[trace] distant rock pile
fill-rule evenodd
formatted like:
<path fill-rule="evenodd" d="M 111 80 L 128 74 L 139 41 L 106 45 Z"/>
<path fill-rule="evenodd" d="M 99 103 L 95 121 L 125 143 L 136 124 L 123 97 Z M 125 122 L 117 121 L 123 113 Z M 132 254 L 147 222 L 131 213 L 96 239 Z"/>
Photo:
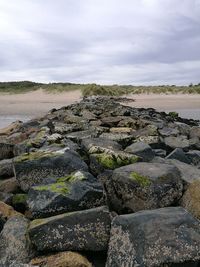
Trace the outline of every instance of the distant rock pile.
<path fill-rule="evenodd" d="M 157 112 L 153 109 L 133 108 L 122 105 L 113 98 L 103 97 L 84 98 L 81 102 L 57 110 L 53 109 L 46 116 L 23 123 L 19 121 L 0 131 L 0 267 L 29 267 L 33 266 L 48 267 L 183 267 L 197 267 L 200 263 L 200 125 L 198 121 L 179 118 L 176 113 Z"/>

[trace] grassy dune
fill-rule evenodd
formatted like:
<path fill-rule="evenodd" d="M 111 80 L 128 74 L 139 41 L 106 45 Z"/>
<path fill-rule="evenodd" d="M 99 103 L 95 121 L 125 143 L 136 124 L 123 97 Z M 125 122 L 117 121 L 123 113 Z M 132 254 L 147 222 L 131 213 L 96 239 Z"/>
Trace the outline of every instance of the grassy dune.
<path fill-rule="evenodd" d="M 81 90 L 83 95 L 83 96 L 100 95 L 106 95 L 117 96 L 124 95 L 132 93 L 133 94 L 175 94 L 181 93 L 182 94 L 200 94 L 200 84 L 196 85 L 182 86 L 167 85 L 161 86 L 144 86 L 122 85 L 103 85 L 103 86 L 95 84 L 84 84 L 62 83 L 52 83 L 46 84 L 42 83 L 38 83 L 27 81 L 20 82 L 0 82 L 0 92 L 7 93 L 23 93 L 37 90 L 42 89 L 48 92 L 56 93 L 77 90 Z"/>

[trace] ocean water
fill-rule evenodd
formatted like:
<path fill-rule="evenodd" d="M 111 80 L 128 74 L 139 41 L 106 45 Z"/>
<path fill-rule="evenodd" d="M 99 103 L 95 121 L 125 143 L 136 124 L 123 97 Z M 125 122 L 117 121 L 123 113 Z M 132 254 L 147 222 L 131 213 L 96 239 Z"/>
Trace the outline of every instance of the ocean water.
<path fill-rule="evenodd" d="M 27 121 L 32 118 L 31 116 L 23 115 L 0 115 L 0 128 L 6 127 L 7 126 L 13 122 L 17 120 L 20 120 L 24 122 Z M 191 119 L 195 119 L 200 120 L 200 109 L 174 109 L 172 110 L 164 110 L 167 112 L 174 111 L 178 112 L 179 116 L 185 118 Z"/>

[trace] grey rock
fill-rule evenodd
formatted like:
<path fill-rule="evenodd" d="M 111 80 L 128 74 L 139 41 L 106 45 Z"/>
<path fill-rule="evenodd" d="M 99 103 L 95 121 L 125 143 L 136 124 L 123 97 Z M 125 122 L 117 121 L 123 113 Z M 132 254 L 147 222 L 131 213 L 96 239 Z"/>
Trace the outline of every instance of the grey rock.
<path fill-rule="evenodd" d="M 0 143 L 0 160 L 11 158 L 13 157 L 13 153 L 14 145 L 5 143 Z"/>
<path fill-rule="evenodd" d="M 182 150 L 184 149 L 178 148 L 174 149 L 166 158 L 167 159 L 176 159 L 182 162 L 184 162 L 188 164 L 192 163 L 191 162 L 184 151 Z"/>
<path fill-rule="evenodd" d="M 78 171 L 68 176 L 58 179 L 57 183 L 47 185 L 37 186 L 32 187 L 29 191 L 27 200 L 29 208 L 34 218 L 45 217 L 56 215 L 61 213 L 81 210 L 88 209 L 104 205 L 103 194 L 103 188 L 100 182 L 89 173 Z"/>
<path fill-rule="evenodd" d="M 83 139 L 81 144 L 82 144 L 83 149 L 90 154 L 95 153 L 101 153 L 106 151 L 107 149 L 112 150 L 121 150 L 121 146 L 116 142 L 115 141 L 103 138 L 90 138 L 86 139 Z"/>
<path fill-rule="evenodd" d="M 200 166 L 200 151 L 198 150 L 190 150 L 190 151 L 186 153 L 186 156 L 189 158 L 190 162 L 190 163 L 194 164 L 192 165 Z"/>
<path fill-rule="evenodd" d="M 112 222 L 110 242 L 106 267 L 136 267 L 134 266 L 143 267 L 177 266 L 196 267 L 200 259 L 200 255 L 199 251 L 200 247 L 200 222 L 184 209 L 180 207 L 169 207 L 160 209 L 148 211 L 143 211 L 128 215 L 123 215 L 115 217 Z"/>
<path fill-rule="evenodd" d="M 179 200 L 182 195 L 183 187 L 183 182 L 182 182 L 179 170 L 173 165 L 156 163 L 137 163 L 129 165 L 113 170 L 112 178 L 105 182 L 104 186 L 107 194 L 108 202 L 111 203 L 111 208 L 120 213 L 128 213 L 135 212 L 141 210 L 158 208 L 173 205 Z"/>
<path fill-rule="evenodd" d="M 94 138 L 98 136 L 98 132 L 93 129 L 92 130 L 88 130 L 75 132 L 70 133 L 66 135 L 66 138 L 68 138 L 73 141 L 78 142 L 79 142 L 84 139 L 90 138 Z"/>
<path fill-rule="evenodd" d="M 61 151 L 51 152 L 41 151 L 32 153 L 27 155 L 23 155 L 15 159 L 14 164 L 15 169 L 16 177 L 19 183 L 19 184 L 23 191 L 28 191 L 29 188 L 34 185 L 38 185 L 47 183 L 54 182 L 56 178 L 62 177 L 68 175 L 74 171 L 79 170 L 87 171 L 88 168 L 85 162 L 80 158 L 78 154 L 70 150 L 66 151 L 62 149 Z"/>
<path fill-rule="evenodd" d="M 143 160 L 144 161 L 151 161 L 155 155 L 155 154 L 151 147 L 147 144 L 143 142 L 136 142 L 129 146 L 125 149 L 125 152 L 133 154 L 140 156 Z"/>
<path fill-rule="evenodd" d="M 114 133 L 116 134 L 110 133 L 103 133 L 98 137 L 103 138 L 115 141 L 119 143 L 122 147 L 125 147 L 131 144 L 133 141 L 135 139 L 133 135 L 131 135 L 123 133 Z"/>
<path fill-rule="evenodd" d="M 200 127 L 199 126 L 195 126 L 191 128 L 190 131 L 190 138 L 196 138 L 200 139 Z"/>
<path fill-rule="evenodd" d="M 153 150 L 155 154 L 155 156 L 162 157 L 164 157 L 162 158 L 166 157 L 166 150 L 162 149 L 155 149 Z"/>
<path fill-rule="evenodd" d="M 77 251 L 81 250 L 100 251 L 107 249 L 109 239 L 111 218 L 109 212 L 105 206 L 97 208 L 69 213 L 66 213 L 48 218 L 44 219 L 40 219 L 32 221 L 30 226 L 29 231 L 30 238 L 32 242 L 36 247 L 38 251 L 60 251 L 73 250 Z"/>
<path fill-rule="evenodd" d="M 186 136 L 179 136 L 177 137 L 171 136 L 164 138 L 164 142 L 166 146 L 172 148 L 170 149 L 181 148 L 184 150 L 188 150 L 189 146 L 190 146 L 189 141 Z"/>
<path fill-rule="evenodd" d="M 3 229 L 0 235 L 0 259 L 2 263 L 7 264 L 8 264 L 13 261 L 16 263 L 28 263 L 33 255 L 34 255 L 34 250 L 33 252 L 32 246 L 27 234 L 28 228 L 29 223 L 28 220 L 21 216 L 17 216 L 19 217 L 13 217 L 8 220 L 5 224 Z"/>
<path fill-rule="evenodd" d="M 14 172 L 13 167 L 12 159 L 4 159 L 6 160 L 1 160 L 0 163 L 0 179 L 7 178 L 14 176 Z"/>
<path fill-rule="evenodd" d="M 172 136 L 176 136 L 180 133 L 179 132 L 177 128 L 171 128 L 165 127 L 161 129 L 159 129 L 159 134 L 163 136 L 164 137 Z"/>

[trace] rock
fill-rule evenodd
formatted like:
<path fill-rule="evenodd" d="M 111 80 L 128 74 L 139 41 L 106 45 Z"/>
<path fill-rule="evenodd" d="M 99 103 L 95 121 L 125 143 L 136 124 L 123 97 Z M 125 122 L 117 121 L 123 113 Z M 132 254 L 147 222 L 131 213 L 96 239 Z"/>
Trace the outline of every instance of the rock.
<path fill-rule="evenodd" d="M 166 150 L 162 149 L 153 149 L 153 150 L 155 154 L 155 156 L 161 157 L 165 158 L 163 157 L 166 157 Z"/>
<path fill-rule="evenodd" d="M 200 219 L 200 180 L 195 180 L 189 185 L 181 200 L 181 206 L 182 206 L 186 209 L 194 216 L 199 219 Z"/>
<path fill-rule="evenodd" d="M 13 217 L 11 218 L 6 222 L 2 231 L 0 234 L 0 259 L 1 263 L 6 264 L 8 264 L 5 266 L 9 266 L 9 263 L 28 263 L 34 254 L 30 241 L 27 235 L 28 225 L 29 223 L 27 219 L 26 219 L 22 216 L 18 217 Z"/>
<path fill-rule="evenodd" d="M 90 166 L 91 172 L 95 175 L 97 175 L 101 173 L 107 169 L 113 170 L 122 166 L 137 162 L 141 160 L 142 159 L 138 156 L 131 154 L 119 151 L 117 151 L 107 150 L 106 152 L 97 154 L 91 154 L 90 157 Z"/>
<path fill-rule="evenodd" d="M 39 266 L 52 267 L 92 267 L 92 265 L 85 257 L 78 253 L 74 252 L 60 252 L 55 254 L 47 256 L 41 256 L 37 258 L 32 259 L 30 263 L 31 265 L 35 266 L 35 265 Z"/>
<path fill-rule="evenodd" d="M 128 213 L 146 209 L 151 209 L 170 206 L 175 204 L 179 200 L 182 195 L 183 187 L 183 183 L 181 179 L 180 172 L 175 166 L 167 164 L 151 163 L 137 163 L 129 165 L 114 170 L 111 178 L 108 182 L 104 184 L 107 195 L 108 200 L 114 210 L 119 213 Z"/>
<path fill-rule="evenodd" d="M 3 215 L 0 215 L 0 232 L 1 232 L 3 228 L 5 223 L 5 219 L 1 216 Z"/>
<path fill-rule="evenodd" d="M 122 119 L 122 117 L 118 116 L 116 117 L 106 117 L 102 118 L 102 126 L 109 127 L 114 127 L 118 125 L 118 124 Z"/>
<path fill-rule="evenodd" d="M 190 146 L 189 141 L 186 136 L 179 136 L 177 137 L 171 136 L 164 138 L 164 142 L 166 146 L 172 149 L 178 148 L 182 148 L 185 151 L 187 151 L 189 147 Z"/>
<path fill-rule="evenodd" d="M 160 148 L 161 144 L 160 145 L 160 140 L 159 136 L 138 136 L 136 139 L 137 142 L 141 142 L 145 143 L 149 145 L 153 148 L 156 149 L 156 148 Z"/>
<path fill-rule="evenodd" d="M 190 150 L 190 151 L 186 153 L 186 155 L 190 161 L 190 163 L 194 164 L 192 165 L 200 166 L 200 151 L 198 150 Z"/>
<path fill-rule="evenodd" d="M 173 127 L 174 128 L 163 127 L 163 128 L 158 130 L 159 134 L 164 137 L 173 136 L 177 136 L 179 134 L 179 130 L 178 129 Z"/>
<path fill-rule="evenodd" d="M 101 208 L 96 208 L 82 211 L 78 211 L 70 213 L 66 213 L 48 218 L 44 219 L 38 219 L 31 222 L 29 230 L 29 234 L 32 242 L 36 247 L 38 251 L 58 251 L 73 250 L 77 251 L 86 250 L 97 251 L 106 250 L 108 245 L 110 230 L 110 215 L 108 211 L 105 207 L 99 207 Z"/>
<path fill-rule="evenodd" d="M 11 158 L 13 157 L 13 150 L 14 146 L 11 144 L 4 143 L 0 143 L 0 160 Z"/>
<path fill-rule="evenodd" d="M 102 153 L 108 150 L 120 150 L 123 148 L 116 142 L 108 139 L 100 138 L 87 138 L 89 139 L 84 139 L 81 144 L 83 148 L 86 152 L 90 154 L 97 153 Z"/>
<path fill-rule="evenodd" d="M 111 129 L 110 127 L 110 132 L 113 133 L 124 133 L 129 134 L 134 131 L 133 130 L 132 128 L 124 127 L 112 127 Z"/>
<path fill-rule="evenodd" d="M 189 136 L 190 134 L 190 138 L 196 138 L 196 136 L 199 140 L 200 138 L 200 127 L 199 126 L 195 126 L 191 128 L 190 131 Z"/>
<path fill-rule="evenodd" d="M 94 138 L 97 137 L 98 133 L 97 131 L 91 130 L 87 130 L 83 131 L 73 132 L 66 135 L 66 138 L 68 138 L 73 141 L 78 142 L 79 142 L 84 139 L 90 138 Z"/>
<path fill-rule="evenodd" d="M 87 171 L 87 165 L 81 159 L 78 154 L 70 150 L 66 151 L 62 149 L 61 151 L 51 152 L 40 151 L 22 155 L 16 158 L 14 162 L 16 177 L 23 191 L 28 191 L 29 188 L 34 185 L 38 185 L 48 183 L 56 178 L 59 178 L 68 175 L 74 171 L 79 170 Z"/>
<path fill-rule="evenodd" d="M 14 132 L 18 130 L 23 123 L 21 121 L 17 121 L 12 123 L 8 126 L 0 129 L 0 135 L 7 135 L 5 136 L 9 135 Z"/>
<path fill-rule="evenodd" d="M 10 193 L 0 192 L 0 202 L 3 202 L 9 205 L 13 204 L 12 203 L 12 200 L 13 194 Z"/>
<path fill-rule="evenodd" d="M 200 259 L 200 255 L 199 251 L 200 245 L 200 223 L 189 213 L 184 209 L 180 207 L 169 207 L 155 210 L 138 212 L 134 214 L 117 216 L 113 219 L 112 224 L 107 263 L 106 267 L 137 266 L 146 266 L 150 267 L 159 266 L 181 266 L 196 267 Z M 190 261 L 189 265 L 185 264 Z"/>
<path fill-rule="evenodd" d="M 143 142 L 136 142 L 129 146 L 125 149 L 125 152 L 129 153 L 134 154 L 142 158 L 144 162 L 145 161 L 151 161 L 155 155 L 154 152 L 151 147 L 147 144 Z"/>
<path fill-rule="evenodd" d="M 19 186 L 17 181 L 15 177 L 7 179 L 6 179 L 2 181 L 0 179 L 0 192 L 9 193 L 17 193 L 15 192 L 19 191 Z"/>
<path fill-rule="evenodd" d="M 190 160 L 189 159 L 183 150 L 184 149 L 178 148 L 174 149 L 166 158 L 167 159 L 176 159 L 182 162 L 184 162 L 188 164 L 190 164 Z"/>
<path fill-rule="evenodd" d="M 13 176 L 14 176 L 13 166 L 12 159 L 7 159 L 3 160 L 0 160 L 0 179 L 9 178 Z"/>
<path fill-rule="evenodd" d="M 56 183 L 47 185 L 37 186 L 32 187 L 29 191 L 28 196 L 28 205 L 31 212 L 34 217 L 46 217 L 66 212 L 76 211 L 81 210 L 88 209 L 104 205 L 103 194 L 103 188 L 99 181 L 90 174 L 85 172 L 78 171 L 63 178 L 58 179 Z"/>
<path fill-rule="evenodd" d="M 27 194 L 18 193 L 20 194 L 15 194 L 12 199 L 12 204 L 15 210 L 16 210 L 23 213 L 26 211 L 27 207 Z"/>
<path fill-rule="evenodd" d="M 20 218 L 22 215 L 22 214 L 14 210 L 13 207 L 12 207 L 9 205 L 1 201 L 0 202 L 0 214 L 2 217 L 3 218 L 6 220 L 10 219 L 10 218 L 19 216 Z"/>
<path fill-rule="evenodd" d="M 125 147 L 129 145 L 133 142 L 134 138 L 133 136 L 128 134 L 122 133 L 103 133 L 98 137 L 103 138 L 117 142 L 123 147 Z"/>

